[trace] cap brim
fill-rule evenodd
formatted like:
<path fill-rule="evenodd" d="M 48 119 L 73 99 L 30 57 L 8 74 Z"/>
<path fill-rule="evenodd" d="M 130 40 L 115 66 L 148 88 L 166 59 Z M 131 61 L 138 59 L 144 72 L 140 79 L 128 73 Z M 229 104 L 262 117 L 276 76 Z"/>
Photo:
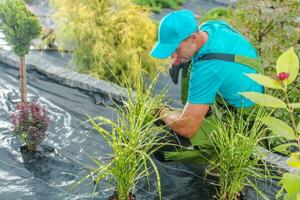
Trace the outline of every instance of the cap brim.
<path fill-rule="evenodd" d="M 180 42 L 178 43 L 167 44 L 163 44 L 159 42 L 157 42 L 155 46 L 152 50 L 150 54 L 151 56 L 156 58 L 163 59 L 167 58 L 175 51 L 178 46 Z"/>

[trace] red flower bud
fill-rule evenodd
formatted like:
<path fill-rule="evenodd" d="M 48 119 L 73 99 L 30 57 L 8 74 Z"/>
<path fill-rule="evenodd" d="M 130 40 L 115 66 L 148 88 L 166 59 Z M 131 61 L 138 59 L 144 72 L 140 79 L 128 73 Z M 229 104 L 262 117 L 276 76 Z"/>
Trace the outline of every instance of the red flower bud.
<path fill-rule="evenodd" d="M 279 73 L 277 77 L 278 77 L 278 79 L 282 81 L 288 79 L 289 75 L 290 74 L 286 72 L 283 72 Z"/>

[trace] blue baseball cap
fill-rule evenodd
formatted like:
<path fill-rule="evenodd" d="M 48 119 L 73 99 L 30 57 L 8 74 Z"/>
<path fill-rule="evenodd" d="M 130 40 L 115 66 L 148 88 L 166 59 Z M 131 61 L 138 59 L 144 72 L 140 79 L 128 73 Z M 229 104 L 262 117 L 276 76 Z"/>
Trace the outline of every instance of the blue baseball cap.
<path fill-rule="evenodd" d="M 181 42 L 187 38 L 198 29 L 198 24 L 194 16 L 193 12 L 186 10 L 175 11 L 170 13 L 164 17 L 160 22 L 158 32 L 158 41 L 152 50 L 150 54 L 152 57 L 163 59 L 168 57 L 174 52 Z"/>

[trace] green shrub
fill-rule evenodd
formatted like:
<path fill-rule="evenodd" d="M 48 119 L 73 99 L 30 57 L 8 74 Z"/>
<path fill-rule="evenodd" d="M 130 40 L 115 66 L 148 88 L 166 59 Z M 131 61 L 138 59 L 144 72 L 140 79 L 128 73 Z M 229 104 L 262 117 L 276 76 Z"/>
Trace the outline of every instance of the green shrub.
<path fill-rule="evenodd" d="M 287 112 L 289 117 L 289 121 L 283 121 L 275 117 L 264 117 L 261 121 L 269 127 L 276 136 L 284 138 L 289 142 L 276 147 L 276 150 L 287 154 L 287 149 L 292 146 L 298 147 L 298 152 L 292 153 L 287 163 L 290 167 L 300 168 L 300 123 L 299 118 L 296 117 L 297 109 L 300 109 L 300 101 L 294 102 L 290 101 L 289 97 L 290 93 L 290 89 L 289 85 L 293 88 L 297 88 L 298 84 L 293 84 L 299 74 L 299 60 L 293 48 L 291 48 L 281 54 L 276 63 L 276 79 L 260 74 L 247 74 L 252 79 L 268 88 L 275 89 L 277 92 L 275 96 L 253 92 L 244 92 L 242 95 L 254 102 L 262 106 L 271 107 Z M 278 194 L 278 198 L 282 195 L 282 191 L 286 191 L 284 199 L 299 199 L 300 195 L 300 171 L 297 173 L 284 173 L 282 180 L 283 189 Z M 276 97 L 278 93 L 283 93 L 284 98 L 280 98 Z"/>
<path fill-rule="evenodd" d="M 265 94 L 258 94 L 254 92 L 248 92 L 241 94 L 250 99 L 260 105 L 268 107 L 279 108 L 283 108 L 278 111 L 282 113 L 284 108 L 287 112 L 285 112 L 289 118 L 286 118 L 282 121 L 275 118 L 266 119 L 265 123 L 270 126 L 273 132 L 284 138 L 289 139 L 295 139 L 299 141 L 299 149 L 300 147 L 300 140 L 299 133 L 297 131 L 297 121 L 300 125 L 300 122 L 297 117 L 300 113 L 295 111 L 300 107 L 300 103 L 290 103 L 299 101 L 299 95 L 297 95 L 297 101 L 293 101 L 290 97 L 292 91 L 298 89 L 298 84 L 293 84 L 296 80 L 298 75 L 299 67 L 299 63 L 298 58 L 293 48 L 290 48 L 285 52 L 277 59 L 276 66 L 276 74 L 275 78 L 260 74 L 247 74 L 249 77 L 267 88 L 275 89 L 277 90 L 273 95 Z M 283 147 L 289 147 L 284 144 L 281 148 L 277 147 L 277 149 L 282 149 L 283 152 Z M 276 130 L 280 127 L 280 131 Z M 290 136 L 294 134 L 294 137 Z M 275 95 L 277 97 L 272 97 Z"/>
<path fill-rule="evenodd" d="M 228 8 L 218 7 L 213 9 L 212 9 L 205 14 L 201 19 L 200 21 L 203 22 L 210 20 L 219 20 L 221 19 L 226 20 L 230 18 L 231 16 L 232 18 L 233 12 L 232 8 Z"/>
<path fill-rule="evenodd" d="M 150 51 L 155 42 L 157 27 L 155 23 L 151 21 L 149 14 L 144 8 L 133 4 L 130 0 L 116 0 L 112 1 L 106 0 L 102 1 L 94 0 L 88 0 L 84 1 L 78 0 L 51 0 L 52 4 L 55 9 L 54 18 L 56 25 L 55 32 L 56 40 L 60 50 L 68 49 L 73 51 L 73 55 L 80 72 L 88 73 L 100 79 L 104 79 L 116 82 L 118 78 L 122 83 L 125 77 L 137 81 L 139 72 L 141 71 L 151 77 L 156 73 L 161 63 L 149 56 Z M 131 83 L 135 86 L 135 82 Z"/>
<path fill-rule="evenodd" d="M 187 0 L 132 0 L 139 5 L 142 5 L 150 7 L 151 11 L 156 12 L 160 12 L 162 8 L 165 8 L 178 9 L 181 4 Z"/>

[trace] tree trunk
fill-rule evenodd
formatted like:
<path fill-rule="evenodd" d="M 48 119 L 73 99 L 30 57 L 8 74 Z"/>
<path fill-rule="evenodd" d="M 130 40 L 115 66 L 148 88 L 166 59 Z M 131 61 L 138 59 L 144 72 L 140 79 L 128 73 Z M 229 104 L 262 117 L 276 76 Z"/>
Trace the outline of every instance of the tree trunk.
<path fill-rule="evenodd" d="M 26 84 L 27 86 L 26 73 L 25 56 L 20 56 L 19 74 L 20 78 L 19 80 L 20 90 L 21 102 L 27 102 L 27 91 Z"/>

